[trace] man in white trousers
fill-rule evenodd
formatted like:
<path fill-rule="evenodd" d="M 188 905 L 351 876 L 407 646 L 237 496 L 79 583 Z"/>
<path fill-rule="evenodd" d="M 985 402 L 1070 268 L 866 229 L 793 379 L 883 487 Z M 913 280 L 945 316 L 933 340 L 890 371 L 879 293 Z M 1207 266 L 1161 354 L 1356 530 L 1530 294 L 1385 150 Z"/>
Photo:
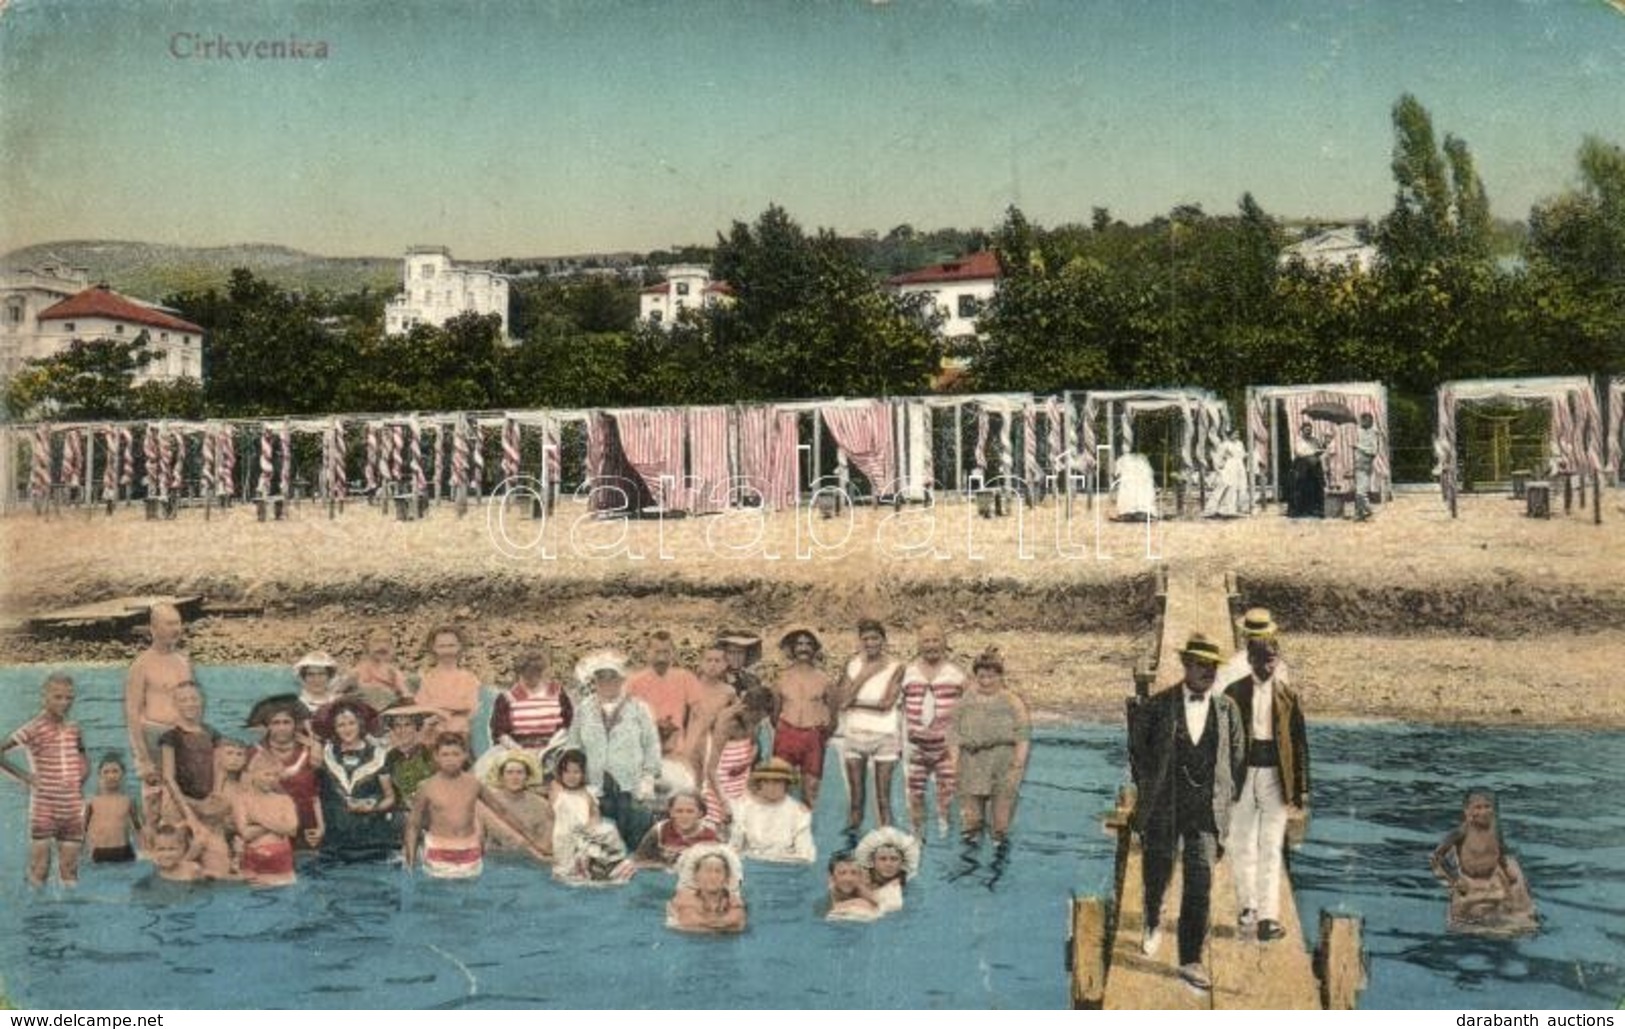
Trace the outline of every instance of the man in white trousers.
<path fill-rule="evenodd" d="M 1309 792 L 1309 755 L 1301 702 L 1290 685 L 1280 660 L 1277 628 L 1267 609 L 1249 610 L 1243 624 L 1249 672 L 1226 686 L 1225 692 L 1239 707 L 1247 739 L 1247 766 L 1241 794 L 1232 812 L 1227 848 L 1232 859 L 1241 933 L 1255 932 L 1261 943 L 1280 939 L 1285 933 L 1280 921 L 1280 896 L 1286 826 L 1292 809 L 1306 809 Z"/>

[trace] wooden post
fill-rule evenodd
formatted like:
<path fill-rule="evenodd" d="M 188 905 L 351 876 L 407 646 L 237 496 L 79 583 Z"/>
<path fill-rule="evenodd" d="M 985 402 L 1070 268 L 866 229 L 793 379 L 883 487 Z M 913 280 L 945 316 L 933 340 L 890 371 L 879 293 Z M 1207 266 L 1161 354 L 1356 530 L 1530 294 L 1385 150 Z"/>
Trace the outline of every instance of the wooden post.
<path fill-rule="evenodd" d="M 1319 918 L 1319 939 L 1314 958 L 1315 971 L 1320 980 L 1322 1005 L 1327 1010 L 1352 1010 L 1356 1008 L 1359 993 L 1367 984 L 1365 956 L 1362 941 L 1362 918 L 1348 914 L 1336 914 L 1322 909 Z"/>
<path fill-rule="evenodd" d="M 1600 472 L 1594 471 L 1592 476 L 1593 512 L 1593 520 L 1595 525 L 1601 525 L 1601 489 Z"/>
<path fill-rule="evenodd" d="M 1105 906 L 1099 897 L 1073 898 L 1072 907 L 1072 929 L 1070 959 L 1072 1008 L 1077 1009 L 1099 1010 L 1104 1002 L 1106 976 L 1105 959 L 1107 939 Z"/>

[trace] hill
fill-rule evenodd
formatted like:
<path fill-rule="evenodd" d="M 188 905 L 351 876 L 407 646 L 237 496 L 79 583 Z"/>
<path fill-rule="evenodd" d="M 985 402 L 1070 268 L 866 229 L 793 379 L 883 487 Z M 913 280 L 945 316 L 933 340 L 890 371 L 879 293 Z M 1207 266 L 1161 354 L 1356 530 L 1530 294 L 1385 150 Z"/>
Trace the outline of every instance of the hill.
<path fill-rule="evenodd" d="M 233 268 L 246 267 L 259 277 L 289 289 L 343 293 L 367 288 L 377 292 L 394 292 L 400 288 L 400 257 L 330 258 L 276 245 L 242 244 L 219 247 L 199 247 L 124 241 L 80 240 L 45 243 L 14 250 L 0 257 L 0 265 L 10 269 L 54 263 L 88 268 L 92 282 L 105 282 L 115 290 L 143 299 L 156 300 L 175 292 L 224 286 Z"/>

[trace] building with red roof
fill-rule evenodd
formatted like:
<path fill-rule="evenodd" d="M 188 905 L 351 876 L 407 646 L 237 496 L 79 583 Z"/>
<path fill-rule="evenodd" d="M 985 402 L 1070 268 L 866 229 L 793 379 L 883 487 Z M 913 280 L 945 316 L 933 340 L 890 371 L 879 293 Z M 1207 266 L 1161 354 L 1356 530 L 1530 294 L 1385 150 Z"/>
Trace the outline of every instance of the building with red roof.
<path fill-rule="evenodd" d="M 43 272 L 29 271 L 6 274 L 0 282 L 0 369 L 10 376 L 27 360 L 47 357 L 64 349 L 75 340 L 133 340 L 145 333 L 151 350 L 161 355 L 136 374 L 135 384 L 188 377 L 201 381 L 203 373 L 202 350 L 204 330 L 167 309 L 122 295 L 101 284 L 79 289 L 70 295 L 61 296 L 63 285 L 83 285 L 82 269 L 64 277 L 52 267 Z"/>
<path fill-rule="evenodd" d="M 977 318 L 996 293 L 1001 271 L 996 257 L 991 251 L 979 251 L 974 253 L 895 276 L 886 281 L 889 287 L 905 295 L 928 294 L 944 317 L 943 334 L 949 338 L 977 335 Z"/>
<path fill-rule="evenodd" d="M 732 286 L 724 280 L 711 280 L 708 268 L 698 265 L 674 265 L 667 269 L 667 278 L 662 282 L 640 290 L 639 318 L 645 322 L 668 327 L 675 323 L 682 310 L 732 303 L 735 295 Z"/>

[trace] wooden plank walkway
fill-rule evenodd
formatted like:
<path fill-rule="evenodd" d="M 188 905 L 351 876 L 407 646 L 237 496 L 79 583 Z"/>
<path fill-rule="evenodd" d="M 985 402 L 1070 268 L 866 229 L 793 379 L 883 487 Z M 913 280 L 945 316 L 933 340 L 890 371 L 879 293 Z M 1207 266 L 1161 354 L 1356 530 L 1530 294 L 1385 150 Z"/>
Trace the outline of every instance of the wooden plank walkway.
<path fill-rule="evenodd" d="M 1120 843 L 1121 867 L 1116 882 L 1115 926 L 1109 943 L 1102 1006 L 1107 1009 L 1195 1010 L 1200 1009 L 1319 1009 L 1320 993 L 1287 876 L 1283 876 L 1280 918 L 1286 937 L 1268 944 L 1241 936 L 1236 926 L 1237 908 L 1230 861 L 1220 861 L 1215 870 L 1208 939 L 1204 960 L 1214 984 L 1210 992 L 1187 987 L 1178 977 L 1177 922 L 1182 880 L 1178 866 L 1166 894 L 1158 923 L 1164 930 L 1159 953 L 1147 958 L 1140 949 L 1144 925 L 1142 856 L 1138 839 Z M 1151 691 L 1170 687 L 1182 678 L 1183 668 L 1178 652 L 1193 632 L 1203 632 L 1228 652 L 1233 636 L 1229 592 L 1224 573 L 1187 568 L 1168 569 L 1159 654 Z M 1108 820 L 1108 826 L 1128 834 L 1122 809 Z"/>
<path fill-rule="evenodd" d="M 177 607 L 185 620 L 195 618 L 202 607 L 202 597 L 196 596 L 151 595 L 119 597 L 30 616 L 26 623 L 29 633 L 44 635 L 106 636 L 123 633 L 148 619 L 150 609 L 158 603 L 170 603 Z"/>

